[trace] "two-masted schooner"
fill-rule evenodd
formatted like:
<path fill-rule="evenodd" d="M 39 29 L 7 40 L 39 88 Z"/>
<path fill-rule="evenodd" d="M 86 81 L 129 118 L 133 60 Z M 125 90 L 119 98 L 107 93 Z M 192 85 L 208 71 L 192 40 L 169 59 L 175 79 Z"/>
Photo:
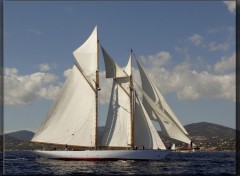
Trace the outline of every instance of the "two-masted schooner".
<path fill-rule="evenodd" d="M 143 86 L 136 84 L 132 76 L 132 51 L 127 66 L 123 69 L 117 65 L 103 47 L 99 44 L 97 28 L 96 26 L 89 38 L 78 48 L 73 53 L 75 61 L 70 73 L 60 91 L 53 106 L 48 113 L 45 119 L 30 142 L 63 146 L 67 145 L 69 150 L 36 150 L 35 153 L 41 156 L 54 159 L 71 160 L 160 160 L 165 158 L 170 151 L 166 148 L 154 126 L 152 121 L 158 122 L 163 130 L 172 138 L 182 141 L 186 143 L 191 143 L 188 134 L 175 115 L 152 80 L 147 76 L 140 63 L 137 61 Z M 106 78 L 113 79 L 111 95 L 106 123 L 101 140 L 98 139 L 98 93 L 100 89 L 99 84 L 99 48 L 101 48 L 104 60 L 106 72 Z M 139 95 L 135 88 L 138 87 Z"/>

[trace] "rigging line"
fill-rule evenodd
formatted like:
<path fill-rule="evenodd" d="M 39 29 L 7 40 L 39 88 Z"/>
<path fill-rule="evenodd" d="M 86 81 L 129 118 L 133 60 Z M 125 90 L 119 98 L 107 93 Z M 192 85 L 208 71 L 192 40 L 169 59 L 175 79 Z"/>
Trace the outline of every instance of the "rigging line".
<path fill-rule="evenodd" d="M 82 69 L 79 65 L 80 64 L 76 64 L 75 62 L 74 66 L 75 65 L 84 78 L 89 85 L 91 87 L 94 92 L 95 92 L 95 89 L 88 79 L 86 75 L 85 75 L 83 70 Z"/>
<path fill-rule="evenodd" d="M 113 79 L 122 89 L 130 98 L 130 95 L 124 87 L 123 89 L 123 86 L 119 83 L 117 79 L 119 78 L 113 78 Z"/>
<path fill-rule="evenodd" d="M 125 111 L 129 113 L 130 113 L 128 110 L 121 105 L 117 105 L 120 107 Z M 113 102 L 116 102 L 114 99 Z"/>
<path fill-rule="evenodd" d="M 134 53 L 132 49 L 132 53 L 136 61 L 137 61 L 137 58 L 135 52 Z"/>

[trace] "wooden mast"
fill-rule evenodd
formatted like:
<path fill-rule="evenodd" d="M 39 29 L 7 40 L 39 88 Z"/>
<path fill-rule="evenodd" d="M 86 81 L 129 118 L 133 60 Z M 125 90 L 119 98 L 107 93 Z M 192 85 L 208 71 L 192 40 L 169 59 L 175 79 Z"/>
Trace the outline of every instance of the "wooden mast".
<path fill-rule="evenodd" d="M 96 119 L 95 124 L 96 124 L 95 129 L 95 149 L 97 149 L 98 143 L 98 91 L 100 90 L 99 85 L 99 41 L 97 38 L 97 64 L 96 77 L 96 81 L 95 85 L 96 84 L 95 88 L 96 104 L 96 116 L 95 121 Z"/>
<path fill-rule="evenodd" d="M 131 122 L 131 147 L 134 148 L 134 122 L 133 107 L 133 89 L 134 91 L 133 87 L 132 74 L 132 48 L 131 50 L 130 57 L 131 61 L 130 59 L 131 65 L 130 63 L 131 67 L 130 70 L 131 68 L 130 74 L 131 72 L 130 77 L 130 106 Z"/>

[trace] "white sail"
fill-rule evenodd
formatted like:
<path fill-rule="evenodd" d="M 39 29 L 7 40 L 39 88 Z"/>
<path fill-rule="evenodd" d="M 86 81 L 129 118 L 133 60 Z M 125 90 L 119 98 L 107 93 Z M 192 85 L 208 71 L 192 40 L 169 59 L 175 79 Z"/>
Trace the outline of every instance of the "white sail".
<path fill-rule="evenodd" d="M 38 142 L 58 144 L 64 144 L 80 146 L 95 146 L 95 120 L 96 116 L 95 105 L 95 92 L 91 88 L 88 83 L 79 71 L 75 65 L 74 65 L 69 76 L 68 77 L 57 97 L 55 104 L 49 112 L 46 118 L 41 125 L 37 132 L 31 141 Z"/>
<path fill-rule="evenodd" d="M 97 104 L 96 97 L 96 72 L 98 67 L 97 48 L 97 28 L 95 28 L 92 34 L 85 43 L 81 46 L 73 53 L 75 57 L 76 61 L 69 75 L 56 99 L 54 105 L 49 112 L 47 116 L 34 136 L 32 140 L 34 142 L 57 144 L 92 147 L 95 146 L 96 140 L 96 108 Z"/>
<path fill-rule="evenodd" d="M 128 63 L 124 69 L 125 73 L 129 76 L 133 75 L 132 74 L 132 55 L 131 53 L 128 61 Z"/>
<path fill-rule="evenodd" d="M 126 77 L 128 76 L 126 72 L 115 63 L 114 61 L 105 50 L 101 45 L 103 56 L 104 56 L 104 60 L 106 71 L 106 78 L 115 78 Z"/>
<path fill-rule="evenodd" d="M 152 123 L 143 105 L 138 97 L 136 97 L 134 117 L 134 145 L 140 147 L 143 145 L 146 149 L 166 149 L 166 148 L 161 139 L 159 136 L 159 135 Z"/>
<path fill-rule="evenodd" d="M 190 143 L 191 141 L 185 129 L 179 121 L 178 119 L 167 103 L 162 95 L 153 82 L 145 73 L 145 72 L 139 62 L 137 60 L 137 62 L 139 69 L 142 82 L 143 98 L 143 104 L 149 116 L 152 120 L 154 120 L 158 121 L 162 129 L 162 130 L 166 131 L 169 136 L 174 139 L 182 141 L 186 143 Z"/>
<path fill-rule="evenodd" d="M 113 81 L 112 90 L 107 119 L 105 128 L 103 134 L 101 146 L 118 147 L 128 147 L 131 143 L 131 111 L 130 106 L 131 102 L 130 97 L 130 79 L 126 72 L 119 67 L 107 53 L 102 47 L 106 70 L 106 78 L 114 78 Z"/>
<path fill-rule="evenodd" d="M 98 41 L 97 32 L 97 26 L 96 26 L 89 38 L 85 41 L 85 43 L 75 50 L 73 53 L 75 60 L 75 65 L 80 69 L 83 74 L 91 84 L 91 85 L 95 86 L 96 78 L 96 72 L 98 69 L 98 58 L 97 60 L 98 54 L 98 44 L 97 39 Z"/>
<path fill-rule="evenodd" d="M 128 96 L 114 79 L 113 81 L 112 92 L 110 101 L 108 114 L 106 124 L 103 135 L 101 146 L 120 147 L 128 147 L 131 141 L 130 142 L 131 138 L 130 131 L 131 133 L 130 126 L 130 116 L 130 100 Z"/>
<path fill-rule="evenodd" d="M 143 96 L 148 104 L 150 105 L 154 114 L 157 118 L 156 122 L 157 121 L 161 125 L 162 129 L 162 130 L 166 131 L 169 136 L 174 139 L 179 140 L 186 143 L 190 143 L 191 141 L 187 134 L 183 133 L 180 128 L 178 128 L 175 122 L 167 116 L 163 110 L 159 108 L 159 106 L 153 101 L 152 100 L 142 89 L 138 86 L 140 88 L 138 89 L 142 91 Z"/>

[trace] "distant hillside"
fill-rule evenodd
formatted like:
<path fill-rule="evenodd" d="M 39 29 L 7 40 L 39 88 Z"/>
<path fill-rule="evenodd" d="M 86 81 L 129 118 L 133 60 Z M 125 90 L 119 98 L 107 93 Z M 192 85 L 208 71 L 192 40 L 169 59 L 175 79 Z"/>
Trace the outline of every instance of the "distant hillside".
<path fill-rule="evenodd" d="M 29 142 L 32 138 L 34 134 L 33 132 L 24 130 L 20 130 L 22 131 L 19 131 L 8 133 L 4 135 L 4 146 L 5 150 L 30 150 L 42 148 L 41 145 L 35 145 Z"/>
<path fill-rule="evenodd" d="M 232 129 L 233 128 L 226 127 L 219 125 L 205 122 L 202 122 L 198 123 L 194 123 L 184 126 L 187 131 L 188 132 L 190 136 L 203 136 L 209 139 L 212 138 L 220 137 L 223 138 L 235 138 L 236 130 Z"/>
<path fill-rule="evenodd" d="M 201 122 L 199 123 L 195 123 L 184 126 L 194 144 L 196 144 L 202 150 L 235 150 L 236 148 L 236 140 L 235 136 L 236 130 L 230 128 L 215 124 L 205 122 Z M 163 141 L 167 147 L 169 147 L 174 143 L 178 146 L 180 147 L 184 145 L 184 143 L 180 141 L 169 138 L 166 134 L 160 131 L 159 133 Z"/>
<path fill-rule="evenodd" d="M 235 131 L 234 129 L 215 124 L 205 122 L 201 122 L 199 123 L 195 123 L 187 125 L 185 127 L 191 138 L 193 139 L 194 143 L 199 144 L 199 146 L 207 147 L 211 147 L 212 145 L 219 146 L 221 145 L 222 141 L 226 141 L 226 138 L 230 140 L 231 144 L 231 150 L 235 145 L 234 146 L 235 136 Z M 5 140 L 5 150 L 28 150 L 39 149 L 43 148 L 43 145 L 39 144 L 33 144 L 28 142 L 32 139 L 34 133 L 30 131 L 22 130 L 23 131 L 18 131 L 10 133 L 5 134 L 4 138 Z M 159 132 L 162 139 L 167 146 L 171 146 L 173 142 L 179 145 L 182 145 L 182 142 L 177 141 L 171 139 L 165 135 L 161 132 Z M 98 132 L 99 142 L 104 130 L 104 126 L 102 126 L 98 128 Z M 228 149 L 223 147 L 218 150 L 224 149 Z"/>
<path fill-rule="evenodd" d="M 18 131 L 5 134 L 5 139 L 9 139 L 14 138 L 18 140 L 25 141 L 30 141 L 32 138 L 34 134 L 33 132 L 25 130 L 20 130 L 22 131 Z"/>

